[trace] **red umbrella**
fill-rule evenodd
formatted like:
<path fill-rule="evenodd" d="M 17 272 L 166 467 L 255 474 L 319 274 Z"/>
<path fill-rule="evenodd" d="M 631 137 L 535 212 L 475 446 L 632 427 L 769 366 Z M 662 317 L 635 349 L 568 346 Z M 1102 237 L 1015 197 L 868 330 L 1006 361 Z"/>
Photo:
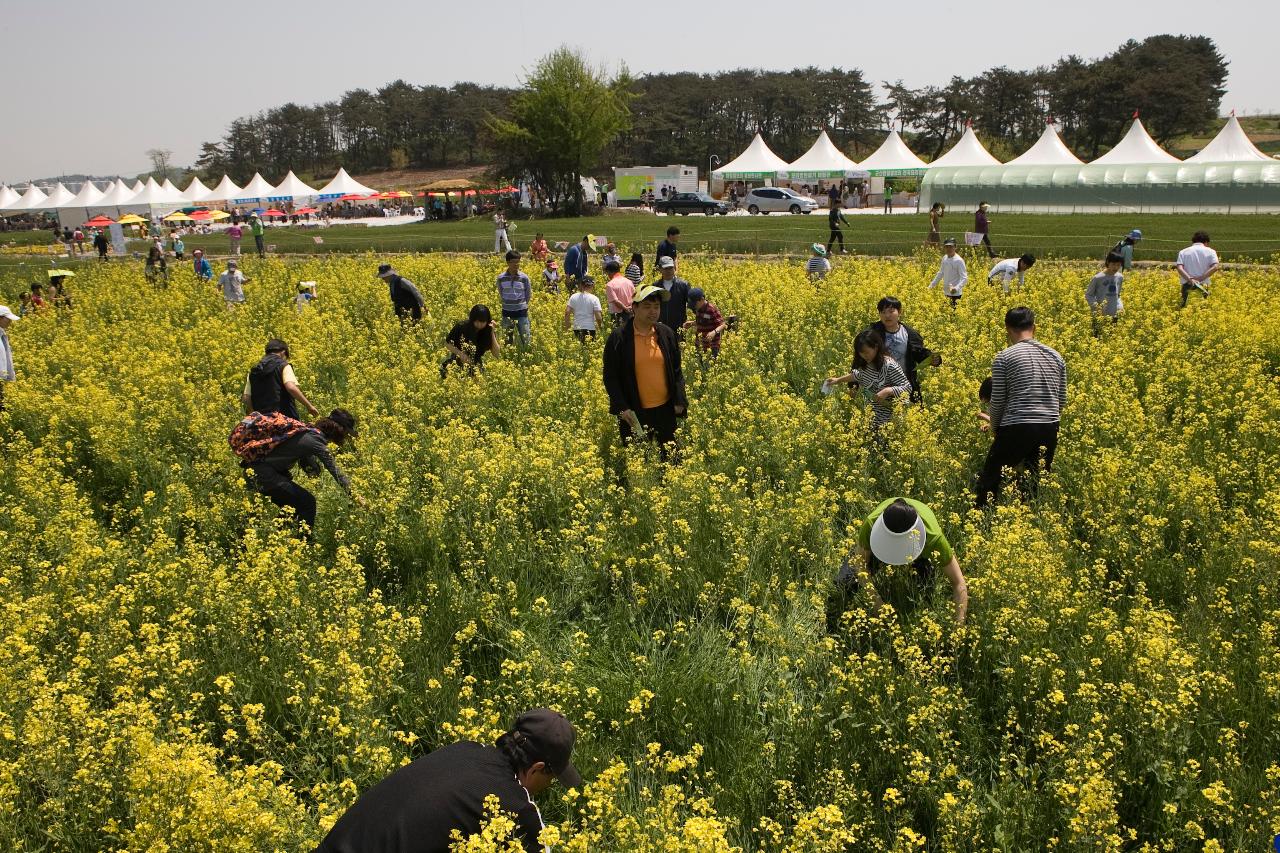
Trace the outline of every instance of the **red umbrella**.
<path fill-rule="evenodd" d="M 191 213 L 190 216 L 193 220 L 197 220 L 201 221 L 211 219 L 211 212 L 207 210 L 199 210 Z"/>
<path fill-rule="evenodd" d="M 307 207 L 296 210 L 295 213 L 300 214 L 312 214 L 320 212 L 317 208 L 312 207 Z"/>
<path fill-rule="evenodd" d="M 265 211 L 264 215 L 268 217 L 284 217 L 287 215 L 282 211 L 275 209 L 270 209 Z"/>
<path fill-rule="evenodd" d="M 83 224 L 89 227 L 106 227 L 114 223 L 114 221 L 102 215 L 99 215 Z"/>
<path fill-rule="evenodd" d="M 366 195 L 351 193 L 350 194 L 346 194 L 340 197 L 339 201 L 360 201 L 369 200 L 377 197 L 377 194 Z"/>

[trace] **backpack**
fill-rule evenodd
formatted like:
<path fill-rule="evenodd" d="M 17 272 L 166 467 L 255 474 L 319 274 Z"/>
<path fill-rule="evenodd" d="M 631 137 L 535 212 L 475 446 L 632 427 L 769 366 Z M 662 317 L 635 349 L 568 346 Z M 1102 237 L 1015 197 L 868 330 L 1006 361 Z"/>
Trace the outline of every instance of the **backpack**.
<path fill-rule="evenodd" d="M 234 427 L 228 438 L 229 445 L 234 453 L 246 464 L 260 461 L 267 456 L 281 443 L 312 428 L 306 424 L 280 413 L 263 414 L 259 412 L 251 412 Z"/>
<path fill-rule="evenodd" d="M 1126 244 L 1126 238 L 1123 238 L 1109 250 L 1108 254 L 1114 253 L 1117 254 L 1122 254 L 1122 250 Z"/>

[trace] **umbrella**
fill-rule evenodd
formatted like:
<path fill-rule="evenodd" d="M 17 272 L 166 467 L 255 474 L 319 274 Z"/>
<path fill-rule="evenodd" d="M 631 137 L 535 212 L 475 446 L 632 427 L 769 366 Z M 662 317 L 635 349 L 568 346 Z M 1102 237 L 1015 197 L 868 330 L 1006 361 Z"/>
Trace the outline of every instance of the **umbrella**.
<path fill-rule="evenodd" d="M 176 211 L 162 218 L 167 221 L 191 221 L 192 217 L 180 211 Z"/>
<path fill-rule="evenodd" d="M 126 225 L 143 224 L 147 222 L 147 220 L 140 216 L 131 213 L 124 216 L 118 221 L 118 224 Z"/>
<path fill-rule="evenodd" d="M 47 275 L 49 279 L 69 277 L 73 277 L 77 274 L 72 271 L 64 269 L 52 269 L 47 271 Z"/>
<path fill-rule="evenodd" d="M 212 213 L 209 211 L 205 211 L 195 211 L 190 215 L 190 219 L 194 221 L 204 221 L 212 218 Z"/>
<path fill-rule="evenodd" d="M 312 214 L 320 212 L 317 208 L 312 207 L 305 207 L 295 211 L 295 213 L 300 214 Z"/>
<path fill-rule="evenodd" d="M 339 201 L 363 201 L 373 199 L 377 197 L 377 194 L 368 195 L 353 193 L 343 195 L 339 199 Z"/>
<path fill-rule="evenodd" d="M 85 223 L 85 226 L 90 227 L 106 227 L 114 223 L 114 221 L 102 215 L 99 215 L 90 220 Z"/>
<path fill-rule="evenodd" d="M 230 218 L 231 214 L 220 210 L 215 210 L 208 213 L 209 217 L 215 220 L 219 220 L 227 218 Z"/>
<path fill-rule="evenodd" d="M 284 217 L 287 215 L 282 211 L 273 208 L 265 211 L 264 214 L 267 217 Z"/>

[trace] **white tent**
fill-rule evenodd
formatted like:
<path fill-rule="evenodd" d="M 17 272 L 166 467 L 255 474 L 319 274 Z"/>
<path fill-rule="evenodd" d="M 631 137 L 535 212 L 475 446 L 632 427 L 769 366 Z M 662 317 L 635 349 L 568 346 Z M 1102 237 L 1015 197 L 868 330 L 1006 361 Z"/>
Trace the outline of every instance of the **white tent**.
<path fill-rule="evenodd" d="M 360 183 L 349 176 L 345 169 L 340 167 L 336 175 L 323 187 L 316 192 L 317 200 L 332 200 L 348 194 L 356 194 L 367 195 L 375 193 L 376 191 Z"/>
<path fill-rule="evenodd" d="M 999 160 L 992 155 L 982 144 L 974 132 L 971 125 L 968 125 L 963 135 L 951 149 L 927 165 L 931 168 L 941 166 L 989 166 L 1000 165 Z"/>
<path fill-rule="evenodd" d="M 186 200 L 181 190 L 167 178 L 161 185 L 162 189 L 166 192 L 172 201 L 177 202 L 185 202 Z"/>
<path fill-rule="evenodd" d="M 124 184 L 122 180 L 118 178 L 114 184 L 109 187 L 95 205 L 102 208 L 119 208 L 128 205 L 136 193 Z"/>
<path fill-rule="evenodd" d="M 189 203 L 197 203 L 205 201 L 209 196 L 211 190 L 200 181 L 198 177 L 194 177 L 187 188 L 181 194 L 183 200 Z"/>
<path fill-rule="evenodd" d="M 317 195 L 317 191 L 297 178 L 292 169 L 275 189 L 274 199 L 286 200 L 291 199 L 309 198 Z"/>
<path fill-rule="evenodd" d="M 1165 163 L 1175 163 L 1181 161 L 1163 149 L 1152 139 L 1139 118 L 1135 114 L 1135 119 L 1124 137 L 1111 150 L 1092 161 L 1093 164 L 1116 165 Z"/>
<path fill-rule="evenodd" d="M 18 212 L 31 210 L 46 199 L 47 195 L 32 183 L 28 188 L 16 202 L 7 209 L 14 212 Z"/>
<path fill-rule="evenodd" d="M 772 179 L 780 172 L 788 172 L 789 165 L 768 148 L 761 135 L 757 133 L 747 148 L 735 159 L 712 172 L 712 177 L 728 180 L 755 180 Z"/>
<path fill-rule="evenodd" d="M 15 191 L 6 185 L 0 185 L 0 212 L 17 203 L 21 196 Z"/>
<path fill-rule="evenodd" d="M 859 165 L 840 151 L 830 139 L 827 133 L 824 129 L 807 152 L 786 167 L 786 177 L 793 181 L 800 180 L 837 179 L 860 177 L 865 177 L 866 173 Z"/>
<path fill-rule="evenodd" d="M 73 227 L 78 226 L 91 217 L 89 209 L 98 206 L 104 194 L 90 181 L 85 181 L 73 198 L 60 208 L 59 223 L 64 226 Z"/>
<path fill-rule="evenodd" d="M 239 194 L 231 200 L 235 203 L 267 202 L 276 192 L 275 188 L 256 171 L 249 183 L 242 188 Z"/>
<path fill-rule="evenodd" d="M 139 179 L 130 189 L 136 194 L 141 193 L 145 187 L 145 182 Z"/>
<path fill-rule="evenodd" d="M 130 199 L 130 205 L 156 206 L 174 204 L 180 204 L 181 200 L 176 200 L 169 196 L 168 192 L 152 178 L 148 178 L 143 190 Z"/>
<path fill-rule="evenodd" d="M 60 181 L 51 193 L 42 201 L 37 204 L 32 205 L 29 209 L 34 210 L 56 210 L 64 206 L 75 197 Z"/>
<path fill-rule="evenodd" d="M 204 201 L 226 201 L 238 196 L 242 191 L 226 174 L 214 188 L 205 195 Z"/>
<path fill-rule="evenodd" d="M 1053 165 L 1084 165 L 1082 161 L 1073 154 L 1062 141 L 1051 121 L 1046 126 L 1041 136 L 1034 145 L 1020 156 L 1010 161 L 1007 165 L 1028 165 L 1032 166 Z"/>
<path fill-rule="evenodd" d="M 1256 147 L 1247 137 L 1233 112 L 1228 121 L 1214 139 L 1199 152 L 1186 160 L 1190 163 L 1209 163 L 1255 162 L 1259 161 L 1274 162 L 1274 160 Z"/>
<path fill-rule="evenodd" d="M 885 140 L 878 149 L 861 162 L 861 168 L 875 174 L 889 176 L 922 173 L 928 165 L 911 151 L 896 130 L 890 130 Z"/>

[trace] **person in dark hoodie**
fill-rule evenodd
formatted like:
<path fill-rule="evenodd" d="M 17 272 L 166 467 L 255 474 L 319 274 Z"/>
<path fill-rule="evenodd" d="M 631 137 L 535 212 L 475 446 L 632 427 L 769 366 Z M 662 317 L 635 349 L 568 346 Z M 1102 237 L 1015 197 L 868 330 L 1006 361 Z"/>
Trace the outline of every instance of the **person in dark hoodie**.
<path fill-rule="evenodd" d="M 257 490 L 271 499 L 278 507 L 293 507 L 298 523 L 304 524 L 307 538 L 312 537 L 316 516 L 316 498 L 310 491 L 294 482 L 290 473 L 293 467 L 300 464 L 307 473 L 316 474 L 321 464 L 357 505 L 365 506 L 367 502 L 352 493 L 350 482 L 336 464 L 327 444 L 343 445 L 349 437 L 357 437 L 356 420 L 350 412 L 339 408 L 332 411 L 328 417 L 321 417 L 308 428 L 299 427 L 294 433 L 278 444 L 264 457 L 245 466 L 251 472 Z"/>
<path fill-rule="evenodd" d="M 675 442 L 677 419 L 687 416 L 687 401 L 678 340 L 674 331 L 659 321 L 662 304 L 673 297 L 660 282 L 643 285 L 636 293 L 632 315 L 613 331 L 606 342 L 603 357 L 603 380 L 609 398 L 610 412 L 618 418 L 621 437 L 625 444 L 638 437 L 656 439 L 664 461 Z"/>
<path fill-rule="evenodd" d="M 889 355 L 901 366 L 909 381 L 911 388 L 910 400 L 918 403 L 922 397 L 917 368 L 923 363 L 935 367 L 942 365 L 942 357 L 925 346 L 921 335 L 913 328 L 901 322 L 902 302 L 894 296 L 885 296 L 877 304 L 879 320 L 871 324 L 869 328 L 879 333 L 884 340 Z"/>
<path fill-rule="evenodd" d="M 402 320 L 407 319 L 415 323 L 421 320 L 424 306 L 424 299 L 414 283 L 400 275 L 396 271 L 390 264 L 383 263 L 379 266 L 377 276 L 388 283 L 390 298 L 395 312 Z"/>
<path fill-rule="evenodd" d="M 308 399 L 299 387 L 295 373 L 290 363 L 288 346 L 282 339 L 272 339 L 267 343 L 264 356 L 248 373 L 242 393 L 242 402 L 245 413 L 256 411 L 265 414 L 278 412 L 296 420 L 300 418 L 294 401 L 302 404 L 311 416 L 317 416 L 318 410 Z"/>

